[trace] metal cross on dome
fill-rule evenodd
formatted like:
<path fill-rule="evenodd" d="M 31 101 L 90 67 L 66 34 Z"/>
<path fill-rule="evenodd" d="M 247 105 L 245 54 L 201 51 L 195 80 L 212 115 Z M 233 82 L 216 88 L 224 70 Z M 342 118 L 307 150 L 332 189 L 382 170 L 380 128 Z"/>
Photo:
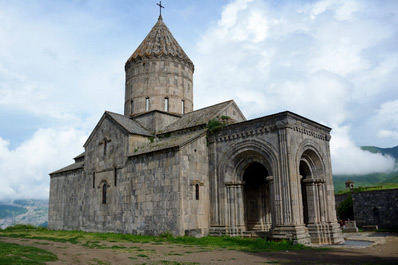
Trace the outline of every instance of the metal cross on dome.
<path fill-rule="evenodd" d="M 160 17 L 161 15 L 161 9 L 165 7 L 163 6 L 162 5 L 160 0 L 159 3 L 156 4 L 159 6 L 160 12 Z"/>

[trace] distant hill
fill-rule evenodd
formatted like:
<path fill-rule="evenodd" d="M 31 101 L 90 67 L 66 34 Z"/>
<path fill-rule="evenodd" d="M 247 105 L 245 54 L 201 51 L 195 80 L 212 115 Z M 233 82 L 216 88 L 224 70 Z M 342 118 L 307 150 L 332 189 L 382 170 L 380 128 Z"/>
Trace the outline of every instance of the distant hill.
<path fill-rule="evenodd" d="M 372 146 L 361 146 L 361 149 L 367 151 L 374 153 L 379 153 L 383 155 L 387 155 L 391 156 L 397 160 L 398 158 L 398 146 L 397 146 L 390 148 L 383 148 Z"/>
<path fill-rule="evenodd" d="M 47 227 L 48 219 L 48 200 L 35 200 L 24 200 L 4 201 L 0 201 L 0 228 L 4 229 L 8 226 L 16 224 L 31 224 L 37 226 L 43 226 Z"/>
<path fill-rule="evenodd" d="M 363 175 L 334 175 L 333 178 L 335 193 L 346 190 L 345 186 L 345 182 L 349 179 L 354 182 L 354 187 L 368 187 L 381 185 L 386 184 L 398 184 L 398 172 L 392 172 L 390 173 L 375 173 Z"/>
<path fill-rule="evenodd" d="M 394 170 L 393 172 L 385 173 L 376 173 L 361 175 L 333 175 L 333 177 L 335 192 L 344 191 L 346 190 L 345 186 L 345 182 L 349 179 L 355 182 L 354 183 L 355 187 L 368 187 L 381 185 L 386 184 L 398 184 L 398 170 Z M 385 156 L 389 156 L 393 157 L 396 161 L 396 165 L 398 165 L 398 146 L 390 148 L 383 148 L 372 146 L 361 146 L 361 149 L 373 153 L 379 153 Z"/>

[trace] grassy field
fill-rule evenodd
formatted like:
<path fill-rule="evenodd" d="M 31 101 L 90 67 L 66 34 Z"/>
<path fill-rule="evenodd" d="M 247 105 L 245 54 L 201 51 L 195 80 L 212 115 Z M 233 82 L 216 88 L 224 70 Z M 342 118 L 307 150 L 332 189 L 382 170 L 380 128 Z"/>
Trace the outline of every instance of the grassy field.
<path fill-rule="evenodd" d="M 170 234 L 165 234 L 157 237 L 153 236 L 134 235 L 128 234 L 104 233 L 92 233 L 77 231 L 52 231 L 45 228 L 28 225 L 17 225 L 0 230 L 0 237 L 22 238 L 53 241 L 64 243 L 68 242 L 74 244 L 79 244 L 86 247 L 93 248 L 108 248 L 101 242 L 121 242 L 144 243 L 151 243 L 158 244 L 167 243 L 205 247 L 211 249 L 221 248 L 225 249 L 252 252 L 277 251 L 296 250 L 306 249 L 308 247 L 298 244 L 294 245 L 289 241 L 282 241 L 276 242 L 258 238 L 255 239 L 225 236 L 221 237 L 204 237 L 200 238 L 190 237 L 175 237 Z"/>
<path fill-rule="evenodd" d="M 397 189 L 398 188 L 398 184 L 386 183 L 388 184 L 376 185 L 378 186 L 362 187 L 358 187 L 353 189 L 352 191 L 355 192 L 369 191 L 378 190 Z M 340 191 L 335 194 L 346 194 L 352 192 L 348 190 L 343 190 L 345 191 Z"/>
<path fill-rule="evenodd" d="M 52 253 L 35 247 L 18 245 L 18 244 L 0 242 L 0 264 L 5 264 L 9 265 L 12 264 L 44 264 L 49 261 L 57 261 L 57 256 Z"/>

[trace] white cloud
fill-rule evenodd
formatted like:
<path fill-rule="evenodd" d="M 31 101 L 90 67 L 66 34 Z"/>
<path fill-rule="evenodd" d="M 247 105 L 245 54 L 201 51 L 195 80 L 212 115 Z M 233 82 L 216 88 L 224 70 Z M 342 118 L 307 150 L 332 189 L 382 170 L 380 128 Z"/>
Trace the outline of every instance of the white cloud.
<path fill-rule="evenodd" d="M 393 170 L 395 165 L 395 160 L 391 157 L 364 151 L 358 147 L 350 140 L 349 133 L 349 129 L 346 125 L 345 127 L 335 127 L 331 143 L 331 149 L 333 172 L 335 174 L 364 174 L 384 172 L 388 172 Z"/>
<path fill-rule="evenodd" d="M 106 18 L 75 8 L 74 4 L 59 3 L 59 12 L 41 16 L 43 5 L 32 5 L 26 1 L 18 10 L 13 5 L 5 6 L 0 16 L 0 23 L 2 27 L 0 31 L 0 103 L 0 109 L 4 108 L 27 112 L 31 115 L 68 122 L 77 122 L 81 117 L 95 112 L 99 115 L 105 108 L 117 111 L 123 106 L 123 64 L 127 55 L 122 56 L 119 49 L 115 50 L 109 49 L 117 39 L 108 38 L 115 30 L 111 27 L 112 23 L 108 23 Z M 88 100 L 97 104 L 87 104 Z M 53 8 L 51 3 L 47 8 Z M 121 92 L 115 94 L 115 90 Z"/>
<path fill-rule="evenodd" d="M 380 129 L 378 133 L 378 136 L 382 138 L 389 138 L 393 139 L 398 140 L 398 99 L 394 101 L 389 101 L 382 104 L 380 108 L 378 109 L 376 117 L 374 118 L 374 122 L 377 124 Z M 385 129 L 389 127 L 391 129 Z"/>
<path fill-rule="evenodd" d="M 34 134 L 32 138 L 26 141 L 14 150 L 9 149 L 9 142 L 0 137 L 0 181 L 3 185 L 0 185 L 0 200 L 4 200 L 26 198 L 48 198 L 49 186 L 49 173 L 65 166 L 73 163 L 72 158 L 83 152 L 82 146 L 87 136 L 84 132 L 72 129 L 63 130 L 45 129 L 40 129 Z"/>
<path fill-rule="evenodd" d="M 365 152 L 358 147 L 355 140 L 362 139 L 361 145 L 377 145 L 377 136 L 395 138 L 396 128 L 390 117 L 397 117 L 396 113 L 380 114 L 391 108 L 384 105 L 374 119 L 379 120 L 380 132 L 376 132 L 368 121 L 375 115 L 375 109 L 371 106 L 379 106 L 384 98 L 396 95 L 398 81 L 396 75 L 398 68 L 396 57 L 398 36 L 396 29 L 397 19 L 392 14 L 398 3 L 381 6 L 373 1 L 336 0 L 312 1 L 303 5 L 292 1 L 280 2 L 276 5 L 271 5 L 268 1 L 255 0 L 251 1 L 232 1 L 224 8 L 220 20 L 203 35 L 198 45 L 198 52 L 193 59 L 197 69 L 195 77 L 195 97 L 200 99 L 198 108 L 225 100 L 234 99 L 248 117 L 252 118 L 286 110 L 292 111 L 332 127 L 332 158 L 335 172 L 344 173 L 365 173 L 390 170 L 393 164 L 391 159 Z M 381 116 L 389 117 L 390 124 L 381 121 Z M 347 125 L 355 128 L 355 130 L 343 130 Z M 360 134 L 353 137 L 353 131 Z M 395 142 L 390 141 L 391 147 Z"/>
<path fill-rule="evenodd" d="M 311 11 L 311 18 L 314 19 L 319 15 L 329 10 L 333 12 L 334 12 L 334 18 L 337 20 L 347 20 L 351 18 L 352 18 L 351 14 L 357 11 L 359 5 L 358 1 L 350 0 L 324 0 L 316 3 L 312 6 Z"/>

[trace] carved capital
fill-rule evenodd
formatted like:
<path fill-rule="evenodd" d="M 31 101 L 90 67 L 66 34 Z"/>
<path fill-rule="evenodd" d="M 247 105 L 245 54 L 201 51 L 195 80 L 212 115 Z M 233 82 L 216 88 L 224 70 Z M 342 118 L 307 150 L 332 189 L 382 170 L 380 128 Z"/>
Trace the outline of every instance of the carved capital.
<path fill-rule="evenodd" d="M 270 183 L 274 181 L 274 177 L 272 176 L 267 176 L 266 178 L 266 182 Z"/>
<path fill-rule="evenodd" d="M 227 187 L 236 186 L 242 186 L 247 182 L 243 181 L 235 181 L 231 182 L 225 182 L 225 184 Z"/>
<path fill-rule="evenodd" d="M 318 183 L 321 184 L 319 183 L 324 183 L 324 180 L 319 178 L 311 178 L 307 179 L 303 179 L 303 183 L 309 184 L 310 183 L 314 184 Z"/>

